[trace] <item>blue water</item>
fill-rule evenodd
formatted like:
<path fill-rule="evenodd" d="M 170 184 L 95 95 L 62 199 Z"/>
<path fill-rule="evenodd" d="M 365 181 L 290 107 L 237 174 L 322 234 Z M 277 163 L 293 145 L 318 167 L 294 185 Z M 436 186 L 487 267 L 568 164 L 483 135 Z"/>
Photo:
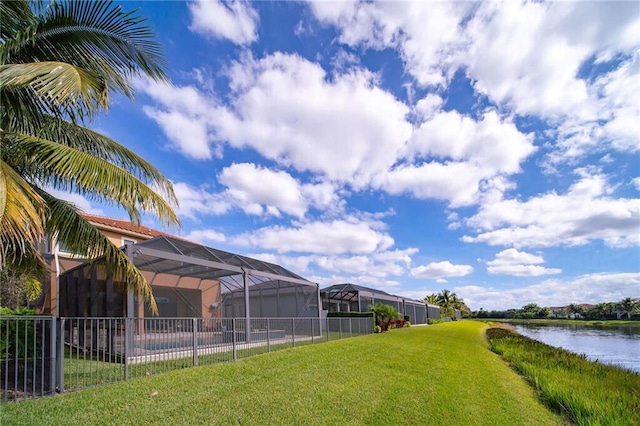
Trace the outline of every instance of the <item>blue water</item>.
<path fill-rule="evenodd" d="M 640 327 L 620 326 L 610 326 L 602 327 L 578 325 L 541 325 L 528 324 L 524 325 L 516 325 L 518 332 L 523 335 L 553 346 L 562 348 L 572 352 L 585 355 L 589 360 L 596 361 L 625 368 L 640 373 Z"/>

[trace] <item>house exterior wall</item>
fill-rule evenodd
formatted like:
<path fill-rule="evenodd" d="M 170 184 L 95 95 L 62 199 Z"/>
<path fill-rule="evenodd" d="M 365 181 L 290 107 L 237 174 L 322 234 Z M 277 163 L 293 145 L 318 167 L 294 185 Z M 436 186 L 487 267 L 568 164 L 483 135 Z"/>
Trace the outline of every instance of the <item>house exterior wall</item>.
<path fill-rule="evenodd" d="M 200 292 L 200 305 L 197 317 L 210 318 L 222 318 L 222 311 L 219 307 L 221 300 L 221 287 L 219 281 L 207 279 L 199 279 L 191 277 L 184 277 L 168 274 L 157 274 L 146 271 L 141 271 L 146 280 L 155 288 L 159 287 L 166 288 L 176 288 L 196 290 Z M 142 300 L 139 300 L 137 308 L 138 317 L 144 317 L 144 305 Z M 178 312 L 178 316 L 190 317 L 187 312 Z M 162 311 L 159 315 L 162 316 Z"/>

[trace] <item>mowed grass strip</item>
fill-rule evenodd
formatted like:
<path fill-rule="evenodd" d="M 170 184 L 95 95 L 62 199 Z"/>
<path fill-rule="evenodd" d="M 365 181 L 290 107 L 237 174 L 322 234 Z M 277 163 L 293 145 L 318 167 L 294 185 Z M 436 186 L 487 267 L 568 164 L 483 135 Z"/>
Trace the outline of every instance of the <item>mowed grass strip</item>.
<path fill-rule="evenodd" d="M 588 361 L 585 356 L 577 355 L 565 350 L 553 347 L 502 328 L 491 328 L 486 332 L 494 350 L 503 356 L 505 360 L 511 363 L 517 371 L 527 378 L 538 391 L 545 402 L 576 425 L 595 426 L 640 425 L 640 374 L 627 370 L 599 363 Z"/>
<path fill-rule="evenodd" d="M 415 327 L 255 356 L 238 362 L 187 369 L 54 397 L 2 405 L 2 425 L 27 424 L 133 424 L 137 425 L 150 424 L 242 424 L 269 425 L 274 424 L 317 425 L 545 425 L 562 424 L 562 420 L 548 410 L 537 400 L 531 387 L 496 355 L 490 351 L 484 335 L 487 325 L 478 322 L 465 321 L 422 327 Z"/>

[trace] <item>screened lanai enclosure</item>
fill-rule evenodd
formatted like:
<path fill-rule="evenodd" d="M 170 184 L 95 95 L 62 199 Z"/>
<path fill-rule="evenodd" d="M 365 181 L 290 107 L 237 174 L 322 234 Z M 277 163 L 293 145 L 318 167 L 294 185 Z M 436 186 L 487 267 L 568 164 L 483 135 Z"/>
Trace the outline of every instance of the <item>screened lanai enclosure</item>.
<path fill-rule="evenodd" d="M 278 265 L 219 250 L 176 238 L 161 236 L 140 243 L 127 245 L 123 248 L 151 285 L 158 307 L 158 317 L 238 318 L 243 317 L 319 317 L 319 291 L 317 285 Z M 126 293 L 126 283 L 115 281 L 99 260 L 84 264 L 60 275 L 60 315 L 76 317 L 152 317 L 148 303 L 131 293 Z"/>
<path fill-rule="evenodd" d="M 117 281 L 99 260 L 81 265 L 62 274 L 59 280 L 59 315 L 76 324 L 67 327 L 70 344 L 86 346 L 83 340 L 92 339 L 89 343 L 97 348 L 109 346 L 109 353 L 126 352 L 128 357 L 144 356 L 189 348 L 222 346 L 233 343 L 251 343 L 289 338 L 294 335 L 314 337 L 321 334 L 319 292 L 319 286 L 278 265 L 215 249 L 173 237 L 161 236 L 136 244 L 127 245 L 122 248 L 151 285 L 158 308 L 158 316 L 152 315 L 148 302 L 127 289 L 126 283 Z M 104 330 L 99 333 L 87 329 L 87 324 Z M 88 318 L 103 318 L 103 322 L 87 321 Z"/>
<path fill-rule="evenodd" d="M 330 311 L 347 312 L 366 312 L 370 306 L 377 303 L 381 303 L 392 307 L 403 316 L 408 316 L 410 321 L 414 324 L 425 324 L 428 318 L 440 318 L 439 308 L 435 309 L 427 309 L 427 305 L 424 302 L 408 298 L 387 293 L 381 290 L 370 288 L 348 283 L 345 284 L 337 284 L 326 288 L 320 291 L 323 307 L 323 309 Z"/>

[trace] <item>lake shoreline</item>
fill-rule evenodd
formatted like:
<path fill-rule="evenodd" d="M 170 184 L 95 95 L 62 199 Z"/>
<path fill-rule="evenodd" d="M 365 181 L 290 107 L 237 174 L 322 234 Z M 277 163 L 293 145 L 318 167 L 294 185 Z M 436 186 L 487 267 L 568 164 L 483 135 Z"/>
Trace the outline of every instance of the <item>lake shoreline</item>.
<path fill-rule="evenodd" d="M 565 417 L 573 424 L 640 424 L 640 403 L 633 389 L 640 389 L 640 373 L 619 367 L 588 360 L 585 356 L 546 344 L 511 330 L 509 326 L 498 324 L 487 329 L 486 334 L 492 351 L 498 354 L 519 374 L 525 378 L 538 394 L 541 401 L 555 412 Z"/>
<path fill-rule="evenodd" d="M 518 324 L 552 325 L 578 325 L 604 327 L 610 326 L 612 327 L 627 326 L 640 328 L 640 321 L 634 320 L 591 320 L 569 319 L 550 319 L 546 318 L 540 319 L 527 319 L 505 318 L 483 318 L 481 319 L 474 319 L 479 321 L 493 323 Z"/>

